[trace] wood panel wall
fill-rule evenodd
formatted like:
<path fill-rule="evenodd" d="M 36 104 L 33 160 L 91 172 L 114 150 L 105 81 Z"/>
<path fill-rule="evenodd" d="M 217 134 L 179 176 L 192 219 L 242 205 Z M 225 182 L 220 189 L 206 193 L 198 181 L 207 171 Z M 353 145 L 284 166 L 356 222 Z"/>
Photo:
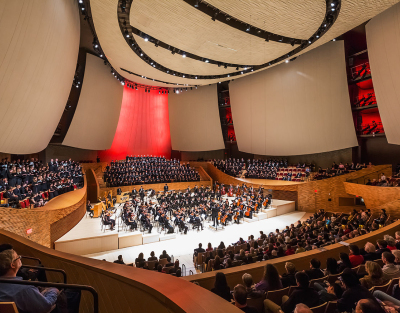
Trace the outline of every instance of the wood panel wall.
<path fill-rule="evenodd" d="M 52 199 L 42 208 L 25 209 L 5 208 L 1 208 L 0 221 L 0 229 L 9 231 L 46 247 L 52 247 L 54 242 L 61 237 L 76 225 L 84 215 L 86 211 L 87 185 L 85 175 L 84 178 L 84 187 L 75 191 L 69 192 Z M 32 227 L 32 233 L 29 235 L 26 234 L 26 230 Z"/>
<path fill-rule="evenodd" d="M 4 230 L 0 230 L 0 242 L 12 244 L 17 253 L 24 255 L 40 258 L 44 266 L 64 269 L 67 274 L 68 283 L 82 284 L 94 287 L 99 295 L 99 313 L 139 312 L 153 313 L 223 313 L 227 312 L 240 313 L 241 311 L 223 299 L 207 290 L 185 280 L 161 273 L 88 258 L 65 253 L 44 247 L 20 236 Z M 87 292 L 83 292 L 80 308 L 81 313 L 93 313 L 92 297 Z M 60 277 L 49 272 L 48 277 L 49 281 L 60 281 Z"/>
<path fill-rule="evenodd" d="M 395 203 L 399 202 L 400 196 L 400 187 L 382 187 L 357 184 L 345 182 L 344 186 L 347 193 L 356 196 L 362 197 L 367 208 L 373 210 L 384 208 L 388 210 L 388 214 L 392 215 L 390 217 L 400 218 L 400 212 L 399 207 L 394 206 L 389 203 L 396 201 Z"/>

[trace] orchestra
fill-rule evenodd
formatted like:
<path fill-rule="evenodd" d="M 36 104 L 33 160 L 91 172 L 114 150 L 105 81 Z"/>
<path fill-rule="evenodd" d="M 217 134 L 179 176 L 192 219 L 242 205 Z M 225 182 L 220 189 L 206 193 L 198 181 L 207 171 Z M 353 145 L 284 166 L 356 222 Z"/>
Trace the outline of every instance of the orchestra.
<path fill-rule="evenodd" d="M 246 186 L 246 184 L 234 186 L 233 185 L 227 186 L 216 184 L 213 188 L 201 186 L 200 187 L 195 186 L 192 190 L 188 188 L 184 191 L 169 190 L 166 188 L 161 192 L 156 193 L 152 190 L 145 191 L 142 186 L 139 191 L 131 193 L 132 199 L 124 204 L 121 215 L 122 222 L 132 231 L 138 230 L 152 232 L 153 227 L 157 227 L 157 231 L 165 231 L 166 234 L 171 234 L 175 232 L 176 227 L 178 232 L 186 234 L 189 229 L 204 230 L 204 221 L 209 221 L 214 228 L 220 225 L 226 227 L 234 223 L 239 224 L 245 218 L 251 219 L 257 213 L 262 209 L 267 208 L 271 203 L 272 195 L 264 195 L 263 188 L 254 189 L 253 186 Z M 105 213 L 105 222 L 114 228 L 115 223 L 109 215 L 113 213 L 108 209 Z M 111 207 L 112 203 L 111 196 L 109 193 L 106 199 L 107 207 Z M 224 192 L 228 197 L 220 197 Z"/>

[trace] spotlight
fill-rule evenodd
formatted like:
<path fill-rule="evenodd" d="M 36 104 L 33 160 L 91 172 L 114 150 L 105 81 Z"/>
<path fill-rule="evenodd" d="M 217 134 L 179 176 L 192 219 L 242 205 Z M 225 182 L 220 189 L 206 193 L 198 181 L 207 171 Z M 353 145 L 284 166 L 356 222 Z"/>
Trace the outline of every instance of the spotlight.
<path fill-rule="evenodd" d="M 218 14 L 218 11 L 214 12 L 213 17 L 212 15 L 212 20 L 215 21 Z"/>
<path fill-rule="evenodd" d="M 180 92 L 183 92 L 181 87 Z"/>
<path fill-rule="evenodd" d="M 185 75 L 183 73 L 183 78 L 185 78 Z"/>
<path fill-rule="evenodd" d="M 195 76 L 195 79 L 197 79 L 197 76 Z"/>
<path fill-rule="evenodd" d="M 196 0 L 194 6 L 194 7 L 198 8 L 199 6 L 199 0 Z"/>
<path fill-rule="evenodd" d="M 335 11 L 335 8 L 332 8 L 331 11 Z"/>
<path fill-rule="evenodd" d="M 186 90 L 187 91 L 188 91 L 187 87 Z"/>
<path fill-rule="evenodd" d="M 169 89 L 168 91 L 168 95 L 170 93 Z"/>
<path fill-rule="evenodd" d="M 285 63 L 289 63 L 289 60 L 285 60 Z"/>
<path fill-rule="evenodd" d="M 167 70 L 167 73 L 169 73 L 169 70 Z"/>
<path fill-rule="evenodd" d="M 332 41 L 336 41 L 335 37 Z"/>
<path fill-rule="evenodd" d="M 249 32 L 251 27 L 250 26 L 249 24 L 246 29 L 247 32 Z"/>
<path fill-rule="evenodd" d="M 83 3 L 83 0 L 79 0 L 79 3 Z"/>
<path fill-rule="evenodd" d="M 137 91 L 138 89 L 137 84 L 135 88 Z"/>
<path fill-rule="evenodd" d="M 126 37 L 129 38 L 129 33 L 127 29 L 126 28 L 124 32 Z"/>
<path fill-rule="evenodd" d="M 311 44 L 311 41 L 309 39 L 308 43 Z"/>
<path fill-rule="evenodd" d="M 281 42 L 283 41 L 283 36 L 278 40 Z"/>
<path fill-rule="evenodd" d="M 159 94 L 161 94 L 160 90 L 159 89 Z"/>
<path fill-rule="evenodd" d="M 243 71 L 240 73 L 243 74 Z"/>
<path fill-rule="evenodd" d="M 210 61 L 207 59 L 204 61 L 207 63 Z"/>
<path fill-rule="evenodd" d="M 331 6 L 334 7 L 336 5 L 333 3 L 331 3 Z"/>
<path fill-rule="evenodd" d="M 227 76 L 228 77 L 230 77 L 229 73 Z"/>
<path fill-rule="evenodd" d="M 144 41 L 147 41 L 145 42 L 149 41 L 149 38 L 147 36 L 147 34 L 144 39 Z"/>
<path fill-rule="evenodd" d="M 183 58 L 187 57 L 186 56 L 185 52 L 183 52 L 182 55 Z"/>
<path fill-rule="evenodd" d="M 178 90 L 177 88 L 176 93 L 179 94 L 179 89 Z"/>
<path fill-rule="evenodd" d="M 104 57 L 102 56 L 104 55 L 100 54 L 100 58 Z"/>
<path fill-rule="evenodd" d="M 140 55 L 142 58 L 143 54 L 143 53 L 141 53 Z"/>

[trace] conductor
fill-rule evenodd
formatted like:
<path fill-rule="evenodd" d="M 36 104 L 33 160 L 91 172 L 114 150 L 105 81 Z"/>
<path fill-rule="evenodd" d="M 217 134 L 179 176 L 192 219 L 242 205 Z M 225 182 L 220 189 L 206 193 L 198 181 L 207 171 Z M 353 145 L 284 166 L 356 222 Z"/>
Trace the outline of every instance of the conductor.
<path fill-rule="evenodd" d="M 213 227 L 219 226 L 218 225 L 218 215 L 219 209 L 215 206 L 213 206 L 212 209 L 212 213 Z"/>

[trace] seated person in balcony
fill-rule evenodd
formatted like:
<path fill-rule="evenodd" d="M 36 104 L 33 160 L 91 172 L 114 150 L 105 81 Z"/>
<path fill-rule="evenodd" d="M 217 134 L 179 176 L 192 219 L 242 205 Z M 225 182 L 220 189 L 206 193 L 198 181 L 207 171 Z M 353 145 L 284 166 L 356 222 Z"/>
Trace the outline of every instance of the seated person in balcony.
<path fill-rule="evenodd" d="M 54 308 L 59 294 L 59 290 L 55 288 L 45 288 L 41 293 L 37 287 L 26 285 L 8 284 L 2 283 L 0 286 L 0 302 L 15 302 L 19 312 L 22 313 L 45 313 L 49 312 Z M 22 264 L 20 256 L 11 248 L 0 253 L 0 279 L 6 279 L 11 281 L 16 280 L 22 280 L 22 278 L 16 276 L 16 275 Z"/>
<path fill-rule="evenodd" d="M 246 288 L 242 285 L 239 284 L 234 287 L 233 294 L 234 303 L 236 307 L 247 313 L 257 313 L 256 309 L 247 305 L 247 295 Z"/>

